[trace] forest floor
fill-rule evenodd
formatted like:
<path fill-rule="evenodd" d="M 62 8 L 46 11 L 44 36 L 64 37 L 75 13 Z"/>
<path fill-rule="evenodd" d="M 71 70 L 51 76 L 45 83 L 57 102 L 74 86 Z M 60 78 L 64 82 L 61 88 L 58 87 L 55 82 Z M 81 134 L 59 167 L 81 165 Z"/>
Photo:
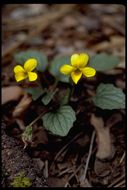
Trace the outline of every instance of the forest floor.
<path fill-rule="evenodd" d="M 49 61 L 57 55 L 70 55 L 75 53 L 86 52 L 91 56 L 103 52 L 118 56 L 120 60 L 118 67 L 110 71 L 102 73 L 98 73 L 94 80 L 81 80 L 78 87 L 76 85 L 70 104 L 76 112 L 77 119 L 72 128 L 66 137 L 57 137 L 50 134 L 44 129 L 39 121 L 34 126 L 34 132 L 33 142 L 25 150 L 21 137 L 22 132 L 13 118 L 11 114 L 17 102 L 10 102 L 2 106 L 2 122 L 1 126 L 2 134 L 2 187 L 10 187 L 15 176 L 20 172 L 24 171 L 26 177 L 30 178 L 32 182 L 32 187 L 125 187 L 125 114 L 124 110 L 102 110 L 91 105 L 84 101 L 84 97 L 89 98 L 89 93 L 92 93 L 100 82 L 111 83 L 125 91 L 125 8 L 123 5 L 107 4 L 74 4 L 70 5 L 42 4 L 19 4 L 9 5 L 2 6 L 2 87 L 13 86 L 18 86 L 14 78 L 13 69 L 15 65 L 14 54 L 17 52 L 34 49 L 44 52 L 47 56 Z M 97 140 L 90 117 L 94 111 L 103 121 L 111 126 L 110 131 L 111 138 L 114 149 L 114 153 L 113 157 L 107 160 L 101 160 L 96 157 L 97 147 Z M 33 102 L 25 114 L 24 118 L 26 124 L 31 123 L 42 109 Z M 69 85 L 59 82 L 57 87 L 63 91 Z M 52 83 L 53 77 L 47 72 L 49 87 Z M 28 82 L 23 84 L 18 85 L 21 87 L 28 86 Z M 93 147 L 91 153 L 89 152 L 90 144 Z M 90 155 L 88 167 L 86 164 Z"/>

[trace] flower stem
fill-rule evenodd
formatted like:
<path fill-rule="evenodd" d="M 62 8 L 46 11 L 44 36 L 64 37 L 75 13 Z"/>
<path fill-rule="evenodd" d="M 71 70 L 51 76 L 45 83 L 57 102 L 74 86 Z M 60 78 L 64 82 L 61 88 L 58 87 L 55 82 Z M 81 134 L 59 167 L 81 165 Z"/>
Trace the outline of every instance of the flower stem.
<path fill-rule="evenodd" d="M 45 110 L 37 117 L 26 127 L 31 126 L 35 123 L 48 111 L 50 110 L 48 109 Z"/>

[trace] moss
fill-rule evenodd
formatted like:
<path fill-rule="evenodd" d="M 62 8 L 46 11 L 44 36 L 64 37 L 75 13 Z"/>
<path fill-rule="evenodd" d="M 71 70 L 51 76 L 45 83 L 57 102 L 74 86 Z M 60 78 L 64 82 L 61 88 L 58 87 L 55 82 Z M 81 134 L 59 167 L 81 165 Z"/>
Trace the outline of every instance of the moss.
<path fill-rule="evenodd" d="M 13 182 L 11 184 L 12 187 L 30 187 L 32 184 L 31 180 L 27 177 L 25 177 L 24 172 L 20 172 L 15 178 L 14 176 Z"/>

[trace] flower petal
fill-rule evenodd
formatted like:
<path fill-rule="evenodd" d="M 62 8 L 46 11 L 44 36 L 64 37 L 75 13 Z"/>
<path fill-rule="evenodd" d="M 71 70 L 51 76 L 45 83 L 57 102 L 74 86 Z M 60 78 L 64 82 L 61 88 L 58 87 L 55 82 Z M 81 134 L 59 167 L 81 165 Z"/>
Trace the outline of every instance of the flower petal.
<path fill-rule="evenodd" d="M 25 72 L 25 71 L 21 65 L 18 65 L 14 67 L 14 73 Z"/>
<path fill-rule="evenodd" d="M 79 55 L 77 54 L 73 54 L 71 57 L 71 65 L 77 68 L 78 66 Z"/>
<path fill-rule="evenodd" d="M 26 77 L 27 79 L 27 74 L 26 74 L 23 72 L 19 72 L 15 74 L 15 78 L 17 82 L 18 82 L 25 79 Z"/>
<path fill-rule="evenodd" d="M 36 73 L 34 72 L 28 72 L 28 75 L 29 81 L 35 81 L 37 78 L 38 77 Z"/>
<path fill-rule="evenodd" d="M 71 73 L 72 80 L 73 80 L 75 84 L 77 84 L 82 75 L 82 72 L 80 71 L 75 71 Z"/>
<path fill-rule="evenodd" d="M 87 77 L 91 77 L 95 75 L 96 74 L 96 70 L 94 68 L 88 67 L 84 67 L 86 68 L 80 69 L 82 71 L 83 75 L 85 75 Z"/>
<path fill-rule="evenodd" d="M 37 64 L 37 60 L 33 58 L 28 59 L 24 64 L 24 67 L 25 71 L 30 72 L 34 69 L 36 68 Z"/>
<path fill-rule="evenodd" d="M 66 64 L 66 65 L 61 66 L 60 68 L 60 72 L 66 75 L 71 74 L 72 71 L 74 71 L 74 68 L 71 66 Z"/>
<path fill-rule="evenodd" d="M 78 64 L 79 68 L 85 67 L 87 65 L 89 58 L 88 54 L 86 54 L 82 53 L 81 55 L 80 53 L 78 60 Z"/>

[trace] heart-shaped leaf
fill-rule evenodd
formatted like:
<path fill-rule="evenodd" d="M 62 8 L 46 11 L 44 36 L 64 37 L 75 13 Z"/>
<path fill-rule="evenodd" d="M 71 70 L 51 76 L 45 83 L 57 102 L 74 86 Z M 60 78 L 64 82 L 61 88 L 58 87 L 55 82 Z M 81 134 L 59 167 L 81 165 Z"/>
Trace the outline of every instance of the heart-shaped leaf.
<path fill-rule="evenodd" d="M 66 136 L 71 128 L 73 127 L 73 124 L 76 119 L 75 111 L 69 106 L 61 106 L 55 113 L 53 112 L 46 113 L 42 118 L 44 127 L 51 132 L 56 135 L 62 136 Z"/>
<path fill-rule="evenodd" d="M 36 87 L 29 87 L 31 88 L 26 88 L 25 90 L 27 93 L 32 95 L 32 99 L 35 100 L 36 100 L 42 95 L 45 93 L 45 90 L 40 89 L 42 88 Z"/>
<path fill-rule="evenodd" d="M 96 71 L 106 71 L 111 69 L 115 67 L 119 64 L 119 59 L 115 56 L 109 55 L 105 53 L 100 53 L 102 54 L 98 54 L 94 56 L 90 59 L 90 61 L 88 65 L 89 66 L 93 68 L 95 68 Z"/>
<path fill-rule="evenodd" d="M 115 85 L 109 84 L 105 84 L 101 83 L 98 87 L 96 91 L 96 94 L 94 98 L 93 96 L 93 100 L 96 106 L 101 108 L 102 109 L 110 109 L 108 110 L 116 109 L 120 109 L 125 108 L 125 95 L 121 89 L 114 86 Z"/>
<path fill-rule="evenodd" d="M 65 64 L 69 64 L 70 60 L 70 57 L 68 56 L 64 56 L 60 57 L 56 57 L 50 64 L 49 71 L 53 76 L 57 78 L 57 80 L 64 82 L 67 82 L 68 84 L 69 80 L 69 76 L 65 75 L 64 76 L 61 72 L 60 74 L 60 67 Z"/>
<path fill-rule="evenodd" d="M 48 63 L 48 61 L 46 55 L 44 53 L 34 50 L 29 50 L 27 51 L 23 51 L 19 53 L 16 53 L 14 56 L 17 63 L 18 64 L 24 65 L 25 61 L 30 58 L 34 58 L 37 59 L 38 64 L 37 66 L 37 70 L 41 72 L 45 71 L 47 67 Z"/>

